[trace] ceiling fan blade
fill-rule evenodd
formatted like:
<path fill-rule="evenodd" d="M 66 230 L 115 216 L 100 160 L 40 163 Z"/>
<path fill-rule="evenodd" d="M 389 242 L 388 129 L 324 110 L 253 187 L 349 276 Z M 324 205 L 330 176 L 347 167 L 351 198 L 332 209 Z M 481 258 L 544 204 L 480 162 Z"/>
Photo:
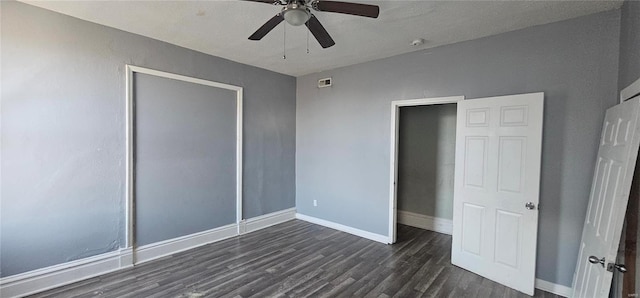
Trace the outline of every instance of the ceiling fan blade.
<path fill-rule="evenodd" d="M 243 1 L 256 2 L 270 4 L 280 4 L 280 1 L 276 0 L 241 0 Z"/>
<path fill-rule="evenodd" d="M 312 3 L 313 8 L 319 11 L 339 13 L 347 14 L 366 17 L 375 18 L 379 17 L 379 7 L 375 5 L 362 4 L 336 1 L 328 1 L 318 0 Z"/>
<path fill-rule="evenodd" d="M 314 15 L 312 14 L 306 25 L 315 38 L 317 39 L 322 48 L 327 48 L 336 45 L 334 41 L 326 30 Z"/>
<path fill-rule="evenodd" d="M 281 13 L 279 13 L 272 18 L 263 25 L 249 37 L 249 40 L 260 40 L 280 23 L 284 20 L 284 19 Z"/>

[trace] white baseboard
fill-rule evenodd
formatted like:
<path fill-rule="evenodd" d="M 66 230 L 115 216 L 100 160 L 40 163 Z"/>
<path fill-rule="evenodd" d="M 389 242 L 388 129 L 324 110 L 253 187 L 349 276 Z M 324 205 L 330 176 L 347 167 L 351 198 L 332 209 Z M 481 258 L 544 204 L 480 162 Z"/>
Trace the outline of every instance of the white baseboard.
<path fill-rule="evenodd" d="M 211 243 L 223 240 L 238 235 L 238 231 L 242 234 L 249 233 L 291 220 L 295 219 L 296 208 L 292 208 L 275 212 L 241 221 L 239 229 L 237 224 L 233 224 L 189 235 L 139 247 L 135 254 L 136 264 L 153 260 Z"/>
<path fill-rule="evenodd" d="M 210 230 L 139 247 L 135 253 L 129 248 L 103 254 L 27 272 L 11 276 L 0 278 L 0 297 L 6 298 L 26 296 L 115 271 L 131 267 L 135 259 L 136 264 L 145 262 L 210 243 L 237 236 L 241 226 L 246 226 L 246 234 L 255 231 L 277 224 L 291 220 L 295 218 L 295 208 L 292 208 L 245 220 L 241 225 L 233 224 Z"/>
<path fill-rule="evenodd" d="M 138 264 L 150 261 L 180 252 L 232 237 L 237 236 L 237 224 L 231 224 L 225 226 L 168 240 L 154 243 L 139 247 L 135 252 L 135 262 Z"/>
<path fill-rule="evenodd" d="M 31 271 L 11 276 L 5 277 L 0 279 L 0 297 L 20 297 L 47 290 L 114 271 L 122 269 L 121 259 L 121 255 L 130 255 L 130 249 L 123 249 L 123 250 L 111 252 L 99 255 Z M 127 268 L 132 265 L 126 265 Z"/>
<path fill-rule="evenodd" d="M 406 211 L 398 210 L 397 213 L 397 222 L 401 224 L 407 225 L 419 228 L 433 231 L 450 235 L 452 235 L 453 229 L 453 221 L 449 219 L 439 218 L 420 214 Z"/>
<path fill-rule="evenodd" d="M 552 283 L 544 280 L 539 279 L 535 279 L 535 287 L 538 289 L 564 297 L 570 297 L 572 293 L 572 289 L 573 288 L 562 285 Z"/>
<path fill-rule="evenodd" d="M 348 233 L 382 243 L 389 244 L 389 237 L 382 235 L 358 229 L 344 225 L 329 221 L 321 219 L 298 213 L 297 212 L 296 218 L 301 220 L 320 225 Z"/>
<path fill-rule="evenodd" d="M 296 218 L 296 208 L 291 208 L 287 209 L 248 219 L 244 221 L 244 230 L 247 233 L 255 231 L 288 221 Z"/>

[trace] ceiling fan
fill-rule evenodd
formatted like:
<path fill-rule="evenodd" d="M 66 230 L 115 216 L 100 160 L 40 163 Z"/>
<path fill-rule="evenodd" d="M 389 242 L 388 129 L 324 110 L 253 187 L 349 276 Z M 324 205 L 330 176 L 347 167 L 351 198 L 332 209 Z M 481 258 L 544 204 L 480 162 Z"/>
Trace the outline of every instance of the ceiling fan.
<path fill-rule="evenodd" d="M 248 38 L 251 40 L 260 40 L 285 19 L 290 25 L 299 26 L 304 23 L 323 48 L 327 48 L 336 45 L 334 41 L 326 30 L 318 20 L 311 12 L 311 9 L 322 12 L 329 12 L 340 13 L 373 18 L 379 17 L 379 7 L 375 5 L 323 0 L 244 0 L 246 1 L 257 2 L 284 6 L 281 11 L 263 25 Z"/>

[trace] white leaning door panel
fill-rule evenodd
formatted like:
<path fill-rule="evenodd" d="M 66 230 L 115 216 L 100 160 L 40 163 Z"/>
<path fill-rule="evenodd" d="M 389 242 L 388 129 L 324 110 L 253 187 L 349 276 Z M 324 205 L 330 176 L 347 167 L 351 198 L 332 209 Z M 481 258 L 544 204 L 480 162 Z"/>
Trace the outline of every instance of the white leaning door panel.
<path fill-rule="evenodd" d="M 615 269 L 609 268 L 609 264 L 614 265 L 620 240 L 627 205 L 640 142 L 640 132 L 638 120 L 640 109 L 640 97 L 636 97 L 607 110 L 602 132 L 591 191 L 573 283 L 573 297 L 608 297 L 611 283 Z"/>
<path fill-rule="evenodd" d="M 526 94 L 467 100 L 458 103 L 455 170 L 454 212 L 453 216 L 454 226 L 452 248 L 452 263 L 458 266 L 525 293 L 532 295 L 534 290 L 539 191 L 544 93 Z"/>

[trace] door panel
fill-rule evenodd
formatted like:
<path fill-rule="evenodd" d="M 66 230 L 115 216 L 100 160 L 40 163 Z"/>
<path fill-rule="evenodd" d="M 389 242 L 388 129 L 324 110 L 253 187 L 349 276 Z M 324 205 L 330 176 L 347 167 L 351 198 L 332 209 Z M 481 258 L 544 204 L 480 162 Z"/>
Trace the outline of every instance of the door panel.
<path fill-rule="evenodd" d="M 476 205 L 465 203 L 463 213 L 463 242 L 462 247 L 464 251 L 474 254 L 479 256 L 481 251 L 481 236 L 482 226 L 484 215 L 484 208 Z"/>
<path fill-rule="evenodd" d="M 476 109 L 471 109 L 467 110 L 467 114 L 465 126 L 468 127 L 487 127 L 489 123 L 489 109 L 487 108 L 480 108 Z"/>
<path fill-rule="evenodd" d="M 488 138 L 486 137 L 470 137 L 466 139 L 465 164 L 465 185 L 468 187 L 484 188 L 485 185 L 484 180 L 486 170 L 487 158 L 487 152 L 486 150 Z"/>
<path fill-rule="evenodd" d="M 496 229 L 496 240 L 494 245 L 495 249 L 495 258 L 496 262 L 506 265 L 515 269 L 519 268 L 518 263 L 518 239 L 521 232 L 520 229 L 520 223 L 522 215 L 503 210 L 497 210 Z"/>
<path fill-rule="evenodd" d="M 529 201 L 537 207 L 539 196 L 543 103 L 544 93 L 527 94 L 468 100 L 458 103 L 458 112 L 454 206 L 454 227 L 452 249 L 452 262 L 456 265 L 528 294 L 533 294 L 534 285 L 538 212 L 536 208 L 529 210 L 525 206 Z"/>
<path fill-rule="evenodd" d="M 577 262 L 573 285 L 573 297 L 608 297 L 612 278 L 616 271 L 607 271 L 607 265 L 615 263 L 618 248 L 634 170 L 640 142 L 640 131 L 638 127 L 638 119 L 640 108 L 640 97 L 637 97 L 607 110 L 603 127 L 591 193 L 582 236 L 581 247 Z M 598 260 L 604 259 L 601 264 L 589 262 L 591 256 Z"/>
<path fill-rule="evenodd" d="M 525 176 L 524 158 L 526 155 L 526 138 L 520 137 L 500 137 L 499 154 L 499 169 L 498 190 L 505 192 L 522 193 L 522 187 Z"/>
<path fill-rule="evenodd" d="M 524 106 L 505 106 L 501 107 L 501 120 L 500 127 L 511 126 L 527 126 L 528 124 L 527 120 L 529 112 L 528 113 L 528 108 L 525 104 Z"/>

